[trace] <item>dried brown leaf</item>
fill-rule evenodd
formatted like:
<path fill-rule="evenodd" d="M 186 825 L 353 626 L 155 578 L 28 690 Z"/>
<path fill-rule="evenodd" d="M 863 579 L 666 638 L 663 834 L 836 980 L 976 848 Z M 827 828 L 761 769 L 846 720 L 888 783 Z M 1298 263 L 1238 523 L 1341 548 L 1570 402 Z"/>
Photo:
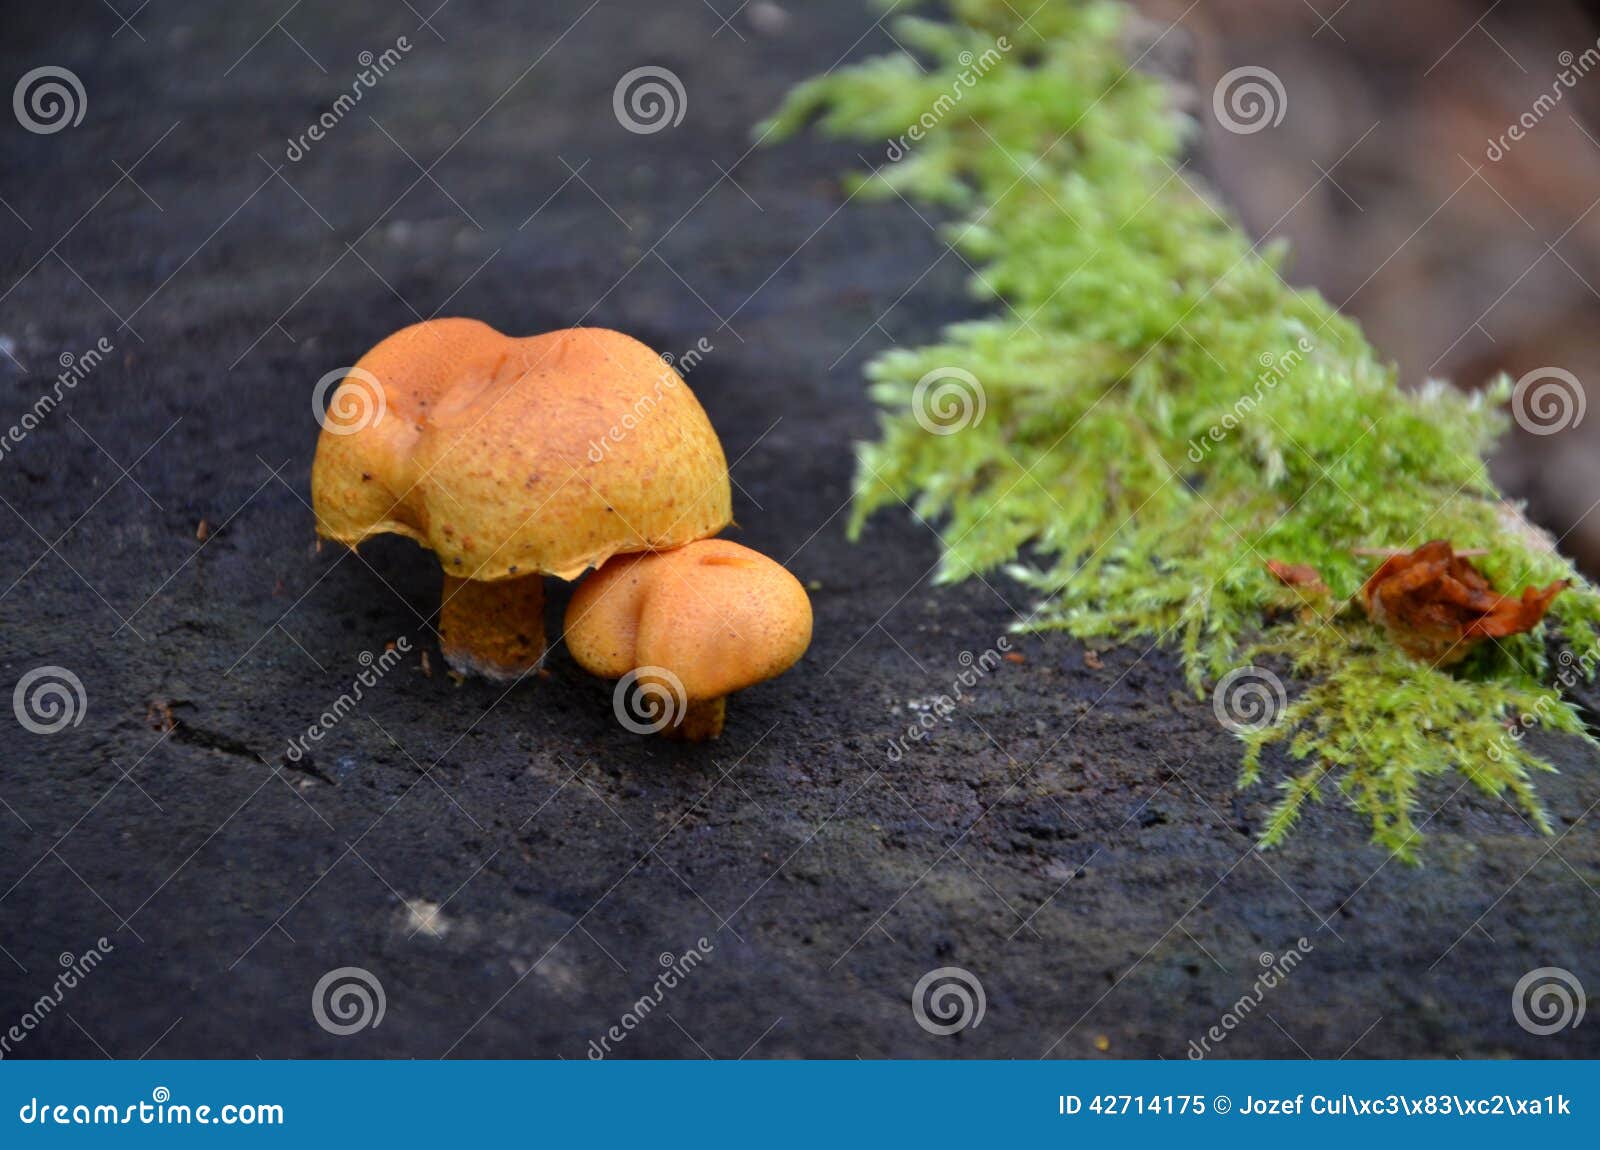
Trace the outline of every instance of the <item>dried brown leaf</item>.
<path fill-rule="evenodd" d="M 1564 579 L 1543 588 L 1528 587 L 1516 596 L 1497 593 L 1469 559 L 1455 552 L 1449 541 L 1433 540 L 1411 552 L 1391 555 L 1364 584 L 1360 595 L 1370 617 L 1382 626 L 1402 649 L 1415 657 L 1443 667 L 1459 662 L 1482 640 L 1527 632 L 1539 624 L 1555 597 L 1569 585 Z"/>

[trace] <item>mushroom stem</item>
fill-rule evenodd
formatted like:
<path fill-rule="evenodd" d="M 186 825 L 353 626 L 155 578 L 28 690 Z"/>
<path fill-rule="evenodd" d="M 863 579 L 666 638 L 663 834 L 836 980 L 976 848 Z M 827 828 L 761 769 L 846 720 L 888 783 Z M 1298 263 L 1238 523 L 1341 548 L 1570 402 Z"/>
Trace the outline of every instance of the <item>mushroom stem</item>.
<path fill-rule="evenodd" d="M 683 716 L 679 722 L 667 727 L 661 732 L 663 737 L 674 740 L 696 742 L 712 740 L 720 736 L 724 728 L 726 703 L 724 696 L 706 700 L 693 700 L 688 703 Z"/>
<path fill-rule="evenodd" d="M 513 681 L 537 667 L 546 649 L 543 615 L 544 591 L 542 575 L 490 582 L 462 579 L 448 574 L 444 575 L 439 626 L 442 651 L 450 667 L 460 674 L 475 674 L 494 681 Z"/>

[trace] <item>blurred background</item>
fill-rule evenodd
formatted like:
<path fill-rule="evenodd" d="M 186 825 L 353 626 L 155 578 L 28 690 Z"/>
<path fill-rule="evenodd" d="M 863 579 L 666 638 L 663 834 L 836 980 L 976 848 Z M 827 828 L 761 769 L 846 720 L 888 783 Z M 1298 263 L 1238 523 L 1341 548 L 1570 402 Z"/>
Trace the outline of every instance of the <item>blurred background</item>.
<path fill-rule="evenodd" d="M 1361 323 L 1381 355 L 1395 362 L 1406 387 L 1437 375 L 1474 390 L 1504 371 L 1514 379 L 1537 369 L 1562 368 L 1586 385 L 1600 375 L 1600 76 L 1598 50 L 1600 5 L 1557 0 L 1201 0 L 1139 0 L 1138 6 L 1160 30 L 1179 18 L 1187 40 L 1160 49 L 1180 58 L 1163 66 L 1188 76 L 1204 138 L 1195 161 L 1254 237 L 1287 238 L 1294 249 L 1286 278 L 1315 287 Z M 1494 459 L 1495 476 L 1592 576 L 1600 575 L 1600 517 L 1589 514 L 1600 500 L 1600 413 L 1557 434 L 1535 435 L 1515 426 Z M 1284 83 L 1287 110 L 1280 124 L 1251 134 L 1230 134 L 1205 107 L 1224 73 L 1246 65 L 1270 68 Z M 1515 123 L 1522 140 L 1503 139 Z"/>

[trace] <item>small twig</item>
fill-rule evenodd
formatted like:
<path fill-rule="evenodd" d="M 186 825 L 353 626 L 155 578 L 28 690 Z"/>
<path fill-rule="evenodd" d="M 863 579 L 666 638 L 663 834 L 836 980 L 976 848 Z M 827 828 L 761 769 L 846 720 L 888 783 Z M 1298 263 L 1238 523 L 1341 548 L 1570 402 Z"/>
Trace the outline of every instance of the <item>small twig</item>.
<path fill-rule="evenodd" d="M 1409 552 L 1405 549 L 1397 548 L 1381 548 L 1359 547 L 1352 549 L 1352 554 L 1364 557 L 1372 557 L 1389 558 Z M 1485 548 L 1472 548 L 1452 551 L 1456 557 L 1479 557 L 1487 555 L 1489 551 Z"/>

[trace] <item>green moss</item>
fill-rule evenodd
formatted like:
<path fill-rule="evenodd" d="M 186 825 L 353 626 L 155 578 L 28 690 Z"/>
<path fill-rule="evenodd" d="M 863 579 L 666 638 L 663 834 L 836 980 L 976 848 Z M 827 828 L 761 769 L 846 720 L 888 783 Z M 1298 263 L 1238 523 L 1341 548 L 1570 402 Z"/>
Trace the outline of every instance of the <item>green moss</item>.
<path fill-rule="evenodd" d="M 1548 766 L 1519 741 L 1530 724 L 1582 734 L 1578 713 L 1550 686 L 1543 634 L 1475 653 L 1465 670 L 1439 671 L 1404 656 L 1360 612 L 1305 609 L 1266 572 L 1266 558 L 1316 564 L 1339 597 L 1351 595 L 1373 567 L 1353 547 L 1414 547 L 1432 537 L 1490 550 L 1478 564 L 1503 589 L 1576 576 L 1568 563 L 1508 528 L 1483 456 L 1504 423 L 1505 382 L 1474 398 L 1436 384 L 1405 393 L 1353 324 L 1314 293 L 1291 289 L 1281 277 L 1282 247 L 1258 250 L 1180 166 L 1189 125 L 1161 81 L 1136 69 L 1127 10 L 1104 0 L 1050 0 L 1023 21 L 1009 0 L 954 0 L 945 22 L 900 16 L 893 33 L 909 52 L 867 61 L 800 85 L 764 130 L 775 140 L 815 121 L 827 133 L 880 142 L 891 162 L 859 178 L 862 197 L 903 197 L 949 208 L 948 240 L 973 265 L 972 292 L 993 305 L 991 318 L 950 326 L 936 345 L 881 353 L 868 367 L 872 394 L 884 407 L 880 439 L 860 446 L 853 533 L 874 510 L 904 500 L 943 529 L 943 581 L 1002 567 L 1040 595 L 1026 628 L 1057 629 L 1094 641 L 1152 636 L 1175 645 L 1196 691 L 1229 669 L 1281 659 L 1306 686 L 1267 728 L 1246 731 L 1242 787 L 1261 779 L 1266 748 L 1284 747 L 1290 767 L 1262 845 L 1279 842 L 1311 801 L 1333 787 L 1370 819 L 1377 844 L 1414 859 L 1423 780 L 1449 772 L 1516 803 L 1535 826 L 1549 829 L 1529 780 Z M 1576 666 L 1590 673 L 1600 656 L 1600 595 L 1578 580 L 1549 615 Z"/>

